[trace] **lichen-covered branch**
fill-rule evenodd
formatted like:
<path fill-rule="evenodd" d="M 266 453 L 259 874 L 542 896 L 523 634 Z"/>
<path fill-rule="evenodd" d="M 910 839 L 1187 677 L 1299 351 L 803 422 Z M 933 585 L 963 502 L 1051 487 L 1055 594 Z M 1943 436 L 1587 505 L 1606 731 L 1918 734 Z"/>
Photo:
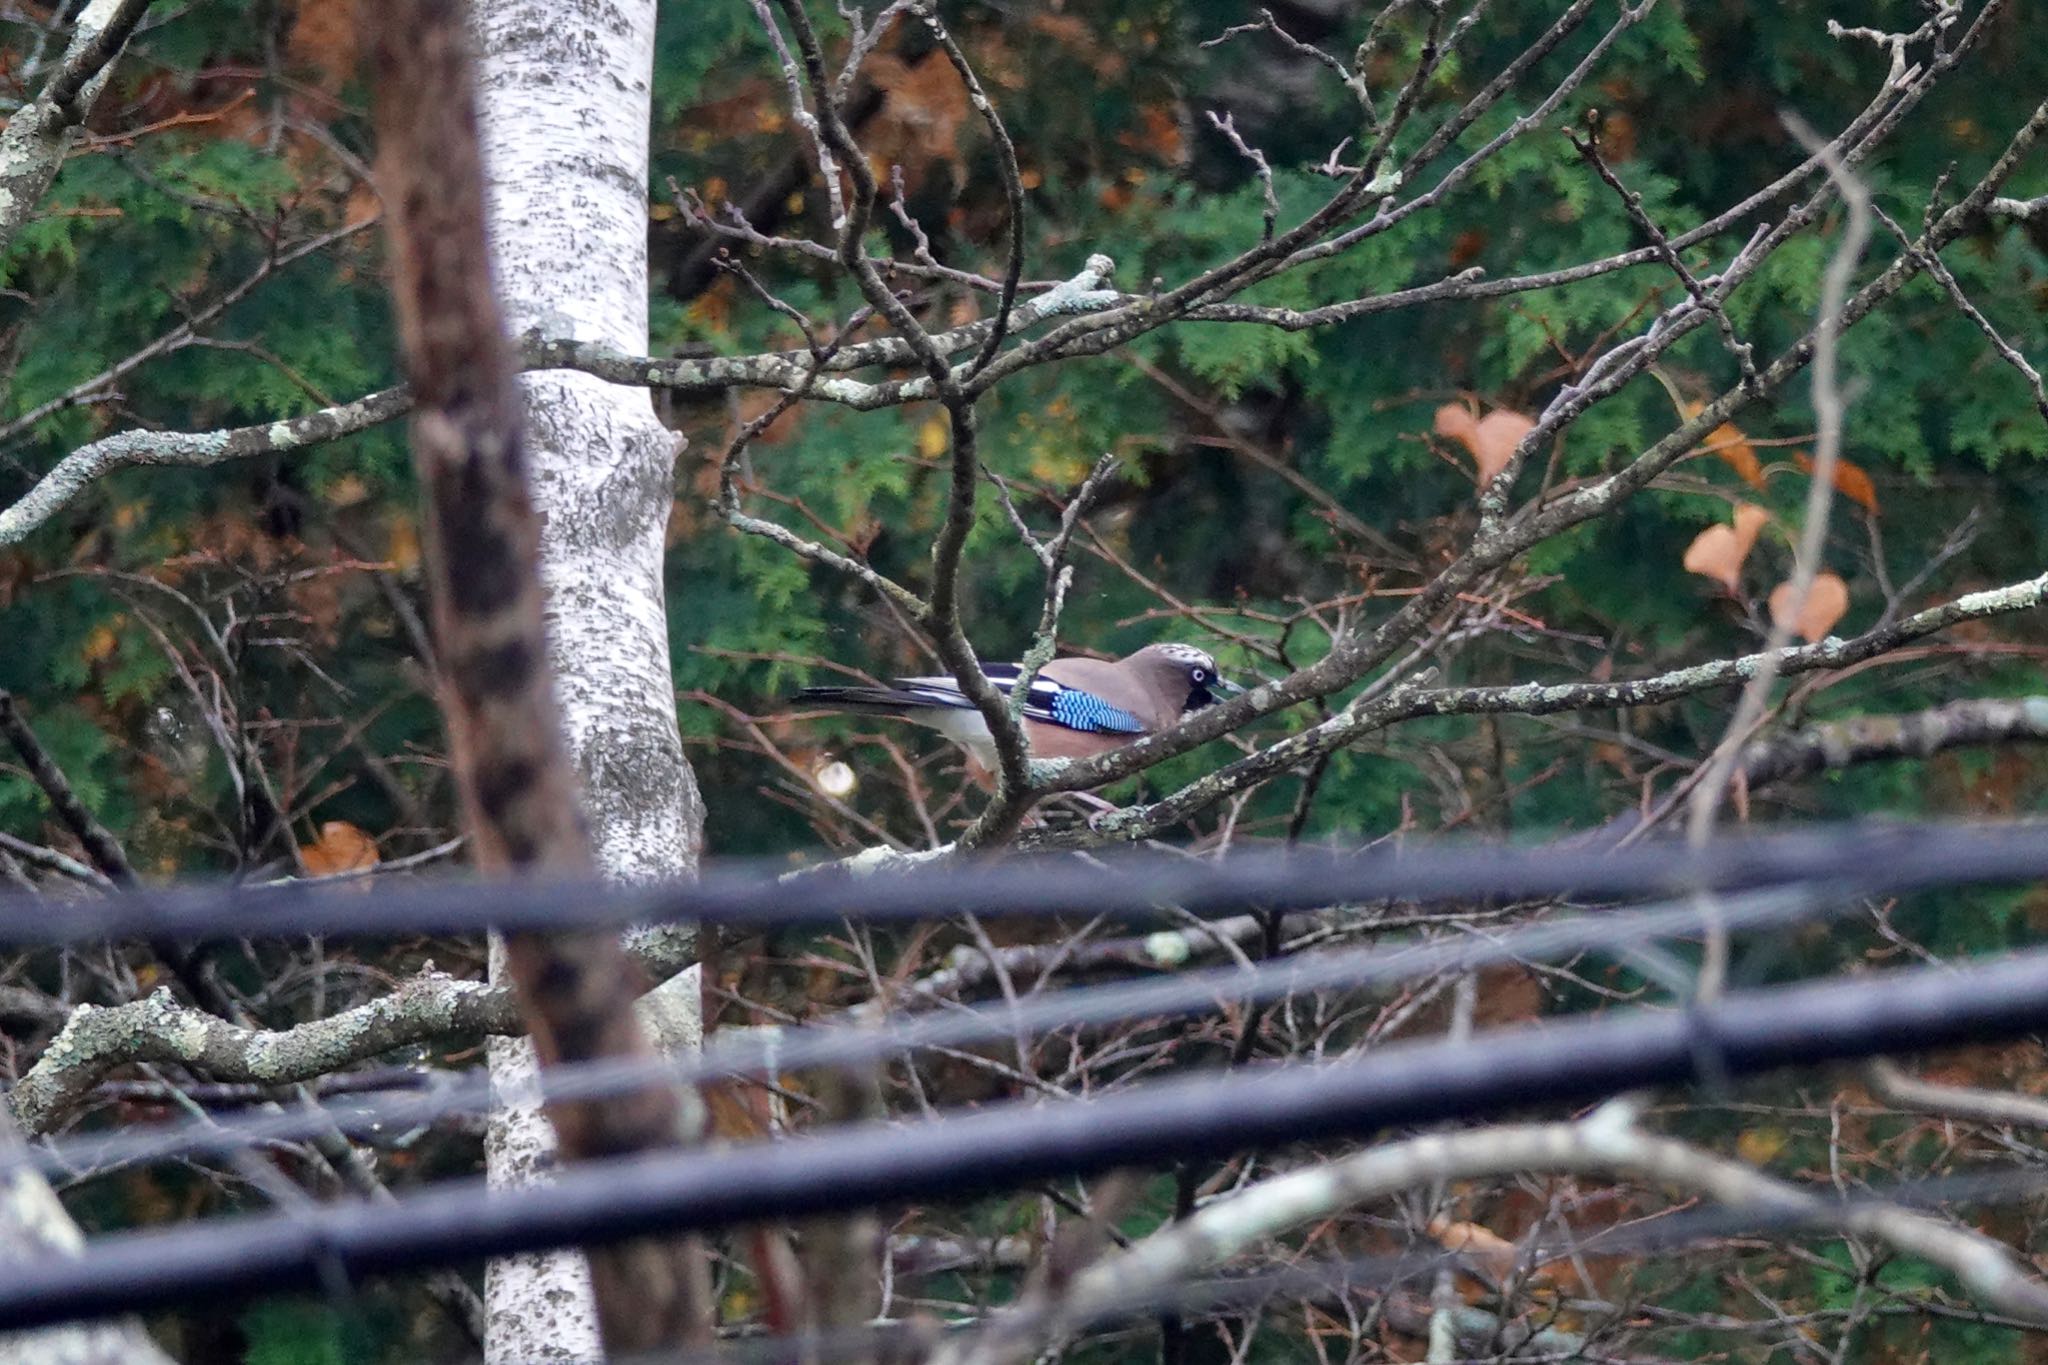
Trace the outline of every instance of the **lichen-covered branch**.
<path fill-rule="evenodd" d="M 385 423 L 407 413 L 412 403 L 407 391 L 393 387 L 341 404 L 275 422 L 197 433 L 127 431 L 104 437 L 67 454 L 18 501 L 0 511 L 0 545 L 16 543 L 59 512 L 94 483 L 117 470 L 142 465 L 205 467 L 259 455 L 291 452 L 312 447 Z"/>
<path fill-rule="evenodd" d="M 52 77 L 37 97 L 11 115 L 0 135 L 0 251 L 4 251 L 47 192 L 77 132 L 106 83 L 113 63 L 149 7 L 150 0 L 90 0 L 75 22 L 71 40 Z"/>
<path fill-rule="evenodd" d="M 143 465 L 206 467 L 259 455 L 292 453 L 345 437 L 406 415 L 412 407 L 408 389 L 396 387 L 277 422 L 204 432 L 125 431 L 104 437 L 67 454 L 18 501 L 0 510 L 0 545 L 17 543 L 62 510 L 98 480 L 121 469 Z M 894 337 L 840 347 L 827 358 L 821 373 L 804 386 L 814 358 L 801 352 L 709 359 L 668 359 L 626 353 L 595 342 L 527 337 L 519 361 L 526 371 L 571 370 L 620 384 L 671 389 L 683 393 L 709 393 L 731 388 L 799 388 L 809 396 L 867 411 L 931 398 L 929 379 L 865 381 L 845 377 L 846 370 L 901 365 L 910 356 Z M 1011 310 L 1011 330 L 1023 329 L 1045 319 L 1108 306 L 1123 297 L 1103 288 L 1115 267 L 1109 257 L 1097 255 L 1075 277 Z M 932 335 L 933 345 L 948 355 L 968 350 L 989 336 L 994 323 L 987 320 Z"/>
<path fill-rule="evenodd" d="M 24 1132 L 37 1137 L 59 1126 L 108 1074 L 125 1065 L 152 1062 L 187 1067 L 216 1081 L 271 1086 L 310 1080 L 355 1067 L 398 1048 L 458 1046 L 481 1038 L 522 1036 L 526 1030 L 511 990 L 427 969 L 386 994 L 331 1016 L 276 1030 L 240 1025 L 179 1002 L 165 990 L 116 1006 L 81 1005 L 70 1011 L 40 993 L 0 987 L 0 1013 L 62 1023 L 60 1031 L 8 1093 L 8 1107 Z M 633 1003 L 641 1025 L 667 1055 L 694 1052 L 702 1041 L 695 1006 L 698 978 L 694 970 L 677 974 Z"/>
<path fill-rule="evenodd" d="M 206 1012 L 179 1004 L 166 989 L 117 1007 L 77 1006 L 61 1031 L 9 1093 L 10 1108 L 22 1129 L 33 1136 L 50 1131 L 113 1069 L 130 1063 L 153 1062 L 186 1066 L 219 1080 L 279 1084 L 302 1081 L 358 1064 L 400 1047 L 523 1032 L 516 1005 L 509 991 L 431 971 L 412 978 L 388 994 L 328 1018 L 276 1031 L 238 1026 Z"/>

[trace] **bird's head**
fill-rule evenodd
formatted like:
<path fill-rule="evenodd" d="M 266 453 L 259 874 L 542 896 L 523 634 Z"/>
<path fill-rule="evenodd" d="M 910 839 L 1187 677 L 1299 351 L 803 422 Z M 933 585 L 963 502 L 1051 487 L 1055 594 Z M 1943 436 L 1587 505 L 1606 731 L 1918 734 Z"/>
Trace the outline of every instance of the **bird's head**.
<path fill-rule="evenodd" d="M 1149 685 L 1157 688 L 1162 695 L 1185 697 L 1182 714 L 1198 710 L 1243 692 L 1242 686 L 1221 678 L 1213 656 L 1198 648 L 1180 643 L 1162 643 L 1145 647 L 1127 658 L 1126 663 L 1144 674 Z"/>

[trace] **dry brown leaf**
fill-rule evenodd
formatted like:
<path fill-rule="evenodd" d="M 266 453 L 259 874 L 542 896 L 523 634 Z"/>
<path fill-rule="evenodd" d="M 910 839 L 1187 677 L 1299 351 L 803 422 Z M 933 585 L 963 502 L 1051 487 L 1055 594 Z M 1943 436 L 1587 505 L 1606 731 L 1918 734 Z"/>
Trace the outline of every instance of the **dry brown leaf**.
<path fill-rule="evenodd" d="M 1437 435 L 1459 440 L 1470 448 L 1474 439 L 1477 421 L 1472 412 L 1461 403 L 1451 403 L 1439 407 L 1435 412 L 1433 420 L 1433 432 Z"/>
<path fill-rule="evenodd" d="M 1478 422 L 1472 447 L 1480 484 L 1488 483 L 1507 466 L 1514 451 L 1522 440 L 1536 425 L 1532 419 L 1519 413 L 1500 408 Z"/>
<path fill-rule="evenodd" d="M 1850 461 L 1837 457 L 1831 481 L 1838 492 L 1864 507 L 1874 515 L 1880 515 L 1881 509 L 1873 481 L 1865 470 Z M 1815 467 L 1815 460 L 1805 452 L 1794 452 L 1793 459 L 1800 469 L 1810 475 Z"/>
<path fill-rule="evenodd" d="M 357 70 L 360 29 L 355 14 L 347 5 L 298 5 L 286 43 L 288 58 L 296 70 L 292 73 L 304 80 L 304 73 L 312 72 L 314 87 L 330 95 L 339 91 Z"/>
<path fill-rule="evenodd" d="M 1182 127 L 1178 109 L 1163 105 L 1149 105 L 1140 109 L 1136 126 L 1118 134 L 1116 141 L 1132 150 L 1147 154 L 1168 165 L 1179 165 L 1184 154 Z"/>
<path fill-rule="evenodd" d="M 1809 643 L 1817 643 L 1825 638 L 1846 613 L 1849 603 L 1847 585 L 1837 574 L 1823 570 L 1815 578 L 1803 604 L 1793 601 L 1793 585 L 1789 582 L 1782 584 L 1771 593 L 1768 603 L 1773 623 L 1781 625 L 1790 623 L 1794 631 Z"/>
<path fill-rule="evenodd" d="M 308 876 L 327 876 L 339 873 L 364 871 L 377 865 L 379 857 L 375 842 L 361 829 L 346 821 L 328 821 L 319 826 L 317 840 L 299 848 L 300 859 Z M 361 885 L 367 887 L 369 881 L 363 878 Z"/>
<path fill-rule="evenodd" d="M 1755 504 L 1741 503 L 1736 508 L 1734 515 L 1734 527 L 1742 545 L 1745 556 L 1753 546 L 1761 531 L 1771 520 L 1770 513 L 1764 508 Z"/>
<path fill-rule="evenodd" d="M 1483 418 L 1476 418 L 1464 405 L 1454 403 L 1441 406 L 1434 415 L 1433 428 L 1435 434 L 1457 440 L 1467 448 L 1474 458 L 1478 483 L 1484 486 L 1505 468 L 1517 446 L 1535 425 L 1533 420 L 1522 414 L 1506 409 L 1498 409 Z"/>
<path fill-rule="evenodd" d="M 868 121 L 863 140 L 880 175 L 886 178 L 892 166 L 902 165 L 908 189 L 917 190 L 931 166 L 938 163 L 960 164 L 959 131 L 972 113 L 966 88 L 943 53 L 935 49 L 912 62 L 890 53 L 876 53 L 864 68 L 870 81 L 886 95 L 881 110 Z"/>
<path fill-rule="evenodd" d="M 1736 507 L 1733 526 L 1714 525 L 1701 532 L 1688 547 L 1681 562 L 1686 571 L 1711 578 L 1720 583 L 1732 596 L 1740 593 L 1740 572 L 1763 527 L 1770 521 L 1770 514 L 1755 504 L 1742 503 Z"/>
<path fill-rule="evenodd" d="M 1698 534 L 1683 553 L 1682 566 L 1688 572 L 1711 578 L 1722 585 L 1731 596 L 1739 591 L 1740 570 L 1745 556 L 1734 528 L 1716 523 Z"/>

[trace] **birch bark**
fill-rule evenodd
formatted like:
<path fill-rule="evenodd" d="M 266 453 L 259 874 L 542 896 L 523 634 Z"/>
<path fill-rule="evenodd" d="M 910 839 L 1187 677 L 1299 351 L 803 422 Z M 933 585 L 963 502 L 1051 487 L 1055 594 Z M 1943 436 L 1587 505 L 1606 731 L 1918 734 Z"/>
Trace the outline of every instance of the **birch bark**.
<path fill-rule="evenodd" d="M 4 1106 L 0 1106 L 0 1234 L 0 1276 L 9 1263 L 39 1262 L 55 1256 L 76 1256 L 84 1250 L 85 1240 L 41 1174 L 26 1163 L 14 1164 L 23 1145 Z M 79 1323 L 27 1333 L 0 1334 L 0 1365 L 172 1365 L 139 1324 L 126 1319 L 97 1323 Z"/>
<path fill-rule="evenodd" d="M 597 855 L 607 875 L 624 878 L 672 877 L 695 869 L 703 808 L 678 740 L 661 569 L 677 439 L 656 419 L 648 393 L 561 370 L 524 376 L 533 494 L 544 525 L 541 555 L 551 649 L 570 747 L 582 782 Z M 501 296 L 510 326 L 641 353 L 647 349 L 646 186 L 656 0 L 477 0 L 479 93 L 491 229 Z M 487 1273 L 488 1362 L 593 1360 L 601 1357 L 586 1268 L 577 1254 L 496 1260 Z M 504 1113 L 485 1145 L 493 1183 L 518 1184 L 537 1178 L 552 1158 L 552 1134 L 536 1111 Z M 491 1043 L 491 1071 L 500 1084 L 530 1078 L 534 1064 L 529 1044 L 508 1038 Z"/>

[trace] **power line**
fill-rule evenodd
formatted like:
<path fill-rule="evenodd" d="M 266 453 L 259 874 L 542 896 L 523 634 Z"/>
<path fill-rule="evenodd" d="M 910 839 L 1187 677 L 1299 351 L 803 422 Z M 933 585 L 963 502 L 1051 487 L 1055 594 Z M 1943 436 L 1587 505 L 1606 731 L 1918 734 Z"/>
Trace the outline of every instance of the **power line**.
<path fill-rule="evenodd" d="M 315 934 L 467 933 L 489 928 L 546 930 L 692 920 L 749 930 L 864 922 L 915 921 L 962 913 L 999 915 L 1140 914 L 1167 904 L 1197 915 L 1234 914 L 1250 903 L 1285 912 L 1361 901 L 1669 895 L 1698 890 L 1729 891 L 1797 881 L 1815 882 L 1845 895 L 2048 878 L 2048 831 L 2039 825 L 1872 824 L 1723 840 L 1700 848 L 1650 842 L 1615 851 L 1583 840 L 1524 847 L 1442 844 L 1411 848 L 1379 847 L 1356 853 L 1252 851 L 1212 860 L 1140 852 L 1092 859 L 1037 854 L 994 862 L 951 860 L 901 871 L 849 872 L 843 864 L 791 877 L 786 867 L 713 868 L 696 882 L 642 885 L 584 882 L 419 881 L 378 887 L 373 895 L 310 884 L 254 889 L 225 886 L 148 889 L 66 904 L 61 915 L 35 897 L 0 898 L 0 943 L 48 945 L 133 937 L 200 939 Z"/>
<path fill-rule="evenodd" d="M 1973 968 L 1912 968 L 1865 979 L 1732 994 L 1691 1011 L 1631 1010 L 1484 1035 L 1471 1041 L 1394 1045 L 1351 1063 L 1184 1077 L 1100 1099 L 1046 1106 L 1012 1101 L 963 1116 L 904 1124 L 869 1122 L 802 1139 L 696 1153 L 648 1155 L 565 1168 L 551 1185 L 493 1197 L 480 1179 L 451 1182 L 384 1204 L 327 1205 L 96 1240 L 81 1257 L 18 1267 L 0 1287 L 0 1331 L 187 1302 L 195 1295 L 318 1288 L 335 1276 L 382 1273 L 549 1247 L 823 1214 L 901 1200 L 959 1201 L 1044 1178 L 1226 1155 L 1240 1150 L 1587 1100 L 1700 1076 L 1741 1078 L 1782 1067 L 2013 1037 L 2048 1026 L 2048 949 Z"/>
<path fill-rule="evenodd" d="M 654 1084 L 691 1084 L 730 1076 L 871 1065 L 921 1049 L 970 1047 L 1071 1028 L 1210 1013 L 1231 1004 L 1265 1003 L 1304 993 L 1373 987 L 1430 975 L 1529 961 L 1553 961 L 1584 953 L 1631 959 L 1642 945 L 1700 932 L 1704 912 L 1690 900 L 1575 916 L 1560 921 L 1427 943 L 1310 953 L 1266 961 L 1060 991 L 974 1008 L 940 1009 L 861 1022 L 793 1029 L 774 1041 L 718 1041 L 691 1058 L 632 1058 L 551 1067 L 540 1075 L 546 1097 L 565 1100 L 602 1098 Z M 406 1131 L 454 1114 L 488 1112 L 495 1104 L 488 1075 L 480 1071 L 417 1093 L 357 1103 L 300 1107 L 249 1118 L 194 1120 L 130 1131 L 69 1137 L 18 1149 L 15 1159 L 31 1161 L 53 1174 L 103 1173 L 108 1168 L 178 1158 L 228 1155 L 262 1142 L 310 1140 L 335 1130 L 356 1139 Z M 1730 932 L 1788 928 L 1837 903 L 1812 887 L 1798 886 L 1722 898 L 1717 914 Z M 10 1163 L 0 1151 L 0 1171 Z"/>
<path fill-rule="evenodd" d="M 1516 1263 L 1533 1268 L 1579 1256 L 1636 1258 L 1677 1253 L 1732 1238 L 1808 1233 L 1836 1235 L 1860 1211 L 1887 1207 L 1923 1210 L 1961 1204 L 1983 1206 L 2014 1202 L 2048 1192 L 2048 1173 L 2025 1167 L 1941 1175 L 1841 1194 L 1825 1187 L 1799 1190 L 1810 1201 L 1803 1206 L 1712 1205 L 1674 1211 L 1654 1219 L 1516 1243 Z M 1170 1310 L 1189 1312 L 1241 1311 L 1280 1297 L 1330 1300 L 1355 1295 L 1379 1296 L 1394 1293 L 1405 1283 L 1428 1282 L 1442 1269 L 1497 1275 L 1498 1253 L 1434 1247 L 1354 1256 L 1314 1257 L 1279 1266 L 1182 1281 L 1133 1297 L 1082 1325 L 1092 1330 Z M 621 1358 L 614 1365 L 715 1365 L 746 1361 L 873 1359 L 879 1346 L 927 1347 L 934 1338 L 975 1331 L 1022 1307 L 1013 1303 L 977 1323 L 934 1324 L 908 1320 L 872 1324 L 825 1333 L 755 1337 L 722 1342 L 716 1350 L 652 1352 Z M 1659 1324 L 1665 1332 L 1696 1330 L 1694 1323 Z M 918 1356 L 925 1352 L 906 1349 L 895 1354 Z"/>

